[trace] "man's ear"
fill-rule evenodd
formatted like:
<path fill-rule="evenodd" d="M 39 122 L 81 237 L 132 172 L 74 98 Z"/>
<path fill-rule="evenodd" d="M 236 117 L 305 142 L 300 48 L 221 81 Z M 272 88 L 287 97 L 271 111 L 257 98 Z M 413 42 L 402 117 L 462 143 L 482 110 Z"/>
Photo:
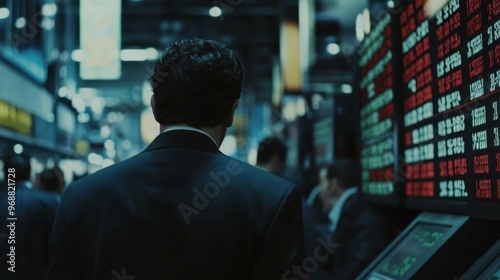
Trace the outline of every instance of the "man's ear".
<path fill-rule="evenodd" d="M 150 101 L 151 106 L 152 108 L 153 114 L 156 120 L 158 121 L 156 112 L 155 101 L 155 95 L 152 95 Z"/>
<path fill-rule="evenodd" d="M 226 125 L 227 127 L 231 127 L 233 122 L 233 119 L 235 111 L 237 108 L 239 104 L 239 99 L 237 99 L 233 104 L 232 108 L 229 115 L 227 117 L 226 121 Z"/>

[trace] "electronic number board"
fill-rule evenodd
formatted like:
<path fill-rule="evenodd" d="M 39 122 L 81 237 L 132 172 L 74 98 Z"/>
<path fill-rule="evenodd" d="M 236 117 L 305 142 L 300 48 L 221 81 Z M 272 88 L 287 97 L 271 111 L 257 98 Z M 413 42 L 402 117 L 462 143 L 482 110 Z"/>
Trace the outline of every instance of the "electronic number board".
<path fill-rule="evenodd" d="M 456 0 L 449 1 L 440 9 L 434 12 L 430 1 L 416 0 L 405 3 L 404 9 L 398 17 L 401 25 L 403 76 L 404 114 L 403 143 L 406 177 L 405 190 L 407 206 L 432 210 L 440 210 L 467 213 L 467 201 L 473 200 L 500 201 L 500 179 L 495 174 L 500 171 L 499 109 L 500 67 L 500 31 L 500 0 L 487 1 L 475 0 L 460 1 Z"/>
<path fill-rule="evenodd" d="M 398 108 L 397 96 L 398 80 L 394 79 L 398 65 L 397 60 L 401 56 L 395 43 L 398 39 L 397 31 L 398 27 L 397 23 L 390 14 L 385 14 L 367 37 L 362 42 L 357 52 L 359 73 L 360 113 L 360 133 L 361 191 L 364 197 L 378 203 L 395 206 L 401 204 L 401 193 L 394 175 L 398 167 L 398 121 L 395 112 Z"/>

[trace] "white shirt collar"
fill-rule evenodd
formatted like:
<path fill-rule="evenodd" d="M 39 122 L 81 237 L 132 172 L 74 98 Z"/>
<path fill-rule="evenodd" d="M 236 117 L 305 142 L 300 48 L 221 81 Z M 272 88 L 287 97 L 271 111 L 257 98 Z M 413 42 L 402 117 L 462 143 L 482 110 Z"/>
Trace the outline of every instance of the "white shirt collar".
<path fill-rule="evenodd" d="M 335 231 L 338 224 L 343 207 L 345 203 L 348 199 L 350 197 L 358 192 L 357 187 L 352 187 L 348 189 L 344 191 L 344 192 L 337 201 L 332 208 L 328 215 L 328 217 L 331 223 L 330 229 L 333 233 Z"/>
<path fill-rule="evenodd" d="M 209 137 L 214 143 L 218 148 L 219 146 L 213 138 L 209 134 L 204 131 L 193 127 L 187 126 L 177 125 L 179 126 L 170 126 L 163 130 L 162 133 L 163 133 L 176 130 L 182 130 L 193 131 L 204 134 L 205 135 Z"/>

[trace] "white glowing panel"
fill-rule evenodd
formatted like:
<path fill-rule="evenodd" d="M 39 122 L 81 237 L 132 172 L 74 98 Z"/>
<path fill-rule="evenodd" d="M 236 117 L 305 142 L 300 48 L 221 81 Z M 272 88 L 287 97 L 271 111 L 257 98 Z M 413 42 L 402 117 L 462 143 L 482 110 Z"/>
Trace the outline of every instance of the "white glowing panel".
<path fill-rule="evenodd" d="M 120 59 L 121 39 L 121 0 L 80 0 L 80 41 L 82 53 L 82 58 L 80 64 L 80 77 L 85 80 L 112 80 L 119 79 L 121 75 L 121 63 Z"/>

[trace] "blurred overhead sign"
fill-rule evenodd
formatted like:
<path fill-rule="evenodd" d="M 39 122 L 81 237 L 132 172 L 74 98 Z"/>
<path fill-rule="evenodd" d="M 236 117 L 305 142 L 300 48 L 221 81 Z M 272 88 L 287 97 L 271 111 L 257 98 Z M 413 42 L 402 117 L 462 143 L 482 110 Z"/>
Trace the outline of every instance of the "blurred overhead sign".
<path fill-rule="evenodd" d="M 31 135 L 32 127 L 32 115 L 27 112 L 17 108 L 2 100 L 0 100 L 0 127 L 2 127 L 13 130 L 19 133 L 26 135 Z"/>
<path fill-rule="evenodd" d="M 108 80 L 119 79 L 121 75 L 120 48 L 121 48 L 121 0 L 80 0 L 80 42 L 83 53 L 83 58 L 80 64 L 80 75 L 82 79 L 89 80 Z"/>

